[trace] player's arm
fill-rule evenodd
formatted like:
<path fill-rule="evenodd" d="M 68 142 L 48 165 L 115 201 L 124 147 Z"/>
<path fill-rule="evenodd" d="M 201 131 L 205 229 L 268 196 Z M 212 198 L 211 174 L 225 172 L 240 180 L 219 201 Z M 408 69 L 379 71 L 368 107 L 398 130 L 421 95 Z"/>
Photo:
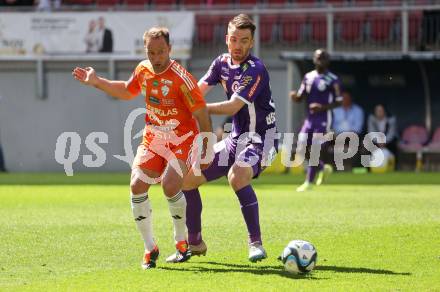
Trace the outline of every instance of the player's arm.
<path fill-rule="evenodd" d="M 214 86 L 210 85 L 206 82 L 203 80 L 199 80 L 198 85 L 199 88 L 202 93 L 203 96 L 206 96 L 207 92 L 208 94 L 209 92 Z"/>
<path fill-rule="evenodd" d="M 295 102 L 299 102 L 303 100 L 303 99 L 307 97 L 306 87 L 305 83 L 305 79 L 304 79 L 301 84 L 300 88 L 297 90 L 292 90 L 289 94 L 290 98 Z"/>
<path fill-rule="evenodd" d="M 203 107 L 199 109 L 194 111 L 192 114 L 194 116 L 198 123 L 200 132 L 212 132 L 212 125 L 207 108 L 208 107 Z"/>
<path fill-rule="evenodd" d="M 98 76 L 95 71 L 92 67 L 88 67 L 84 68 L 77 67 L 73 70 L 72 74 L 75 79 L 86 85 L 92 86 L 103 91 L 104 92 L 109 95 L 119 99 L 128 100 L 134 98 L 136 95 L 129 91 L 128 88 L 127 82 L 123 81 L 115 80 L 109 80 L 105 78 Z"/>
<path fill-rule="evenodd" d="M 213 103 L 207 104 L 207 108 L 209 113 L 211 114 L 218 115 L 225 115 L 232 116 L 236 114 L 245 104 L 245 102 L 241 100 L 241 99 L 234 95 L 233 95 L 231 99 L 227 101 Z"/>

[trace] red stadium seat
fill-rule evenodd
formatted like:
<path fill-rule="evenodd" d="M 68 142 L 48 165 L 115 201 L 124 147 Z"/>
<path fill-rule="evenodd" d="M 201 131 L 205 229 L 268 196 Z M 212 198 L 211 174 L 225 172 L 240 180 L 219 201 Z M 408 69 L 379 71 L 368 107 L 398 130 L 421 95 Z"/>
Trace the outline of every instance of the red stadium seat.
<path fill-rule="evenodd" d="M 420 151 L 423 149 L 423 145 L 428 141 L 428 133 L 425 127 L 413 125 L 408 127 L 403 131 L 401 140 L 399 143 L 399 147 L 402 151 L 407 152 L 415 152 Z"/>
<path fill-rule="evenodd" d="M 438 127 L 434 132 L 433 136 L 430 142 L 426 147 L 426 151 L 427 150 L 431 152 L 440 152 L 440 127 Z"/>
<path fill-rule="evenodd" d="M 200 7 L 206 5 L 207 1 L 205 0 L 181 0 L 180 3 L 180 4 L 184 6 L 195 7 Z"/>
<path fill-rule="evenodd" d="M 309 20 L 311 27 L 311 39 L 315 41 L 320 42 L 326 41 L 327 37 L 327 19 L 325 14 L 314 14 L 316 15 L 311 15 Z"/>
<path fill-rule="evenodd" d="M 397 16 L 396 12 L 374 12 L 369 14 L 370 30 L 370 36 L 374 41 L 383 42 L 390 40 L 391 36 L 391 31 Z"/>
<path fill-rule="evenodd" d="M 227 6 L 228 6 L 232 5 L 232 1 L 230 0 L 207 0 L 207 4 L 210 5 Z"/>
<path fill-rule="evenodd" d="M 353 42 L 358 41 L 362 39 L 363 30 L 366 18 L 366 15 L 363 13 L 345 13 L 340 15 L 336 15 L 335 18 L 338 22 L 339 28 L 339 36 L 342 41 Z"/>
<path fill-rule="evenodd" d="M 198 15 L 196 18 L 196 33 L 197 37 L 196 39 L 199 43 L 204 44 L 211 44 L 214 42 L 215 36 L 215 26 L 217 22 L 218 24 L 219 18 L 218 16 L 206 16 Z"/>
<path fill-rule="evenodd" d="M 276 27 L 276 23 L 279 16 L 277 15 L 264 15 L 260 17 L 260 39 L 262 43 L 268 43 L 272 41 L 273 37 L 274 30 Z"/>
<path fill-rule="evenodd" d="M 154 9 L 166 10 L 170 10 L 174 9 L 176 4 L 176 0 L 151 0 L 150 5 L 151 8 Z"/>
<path fill-rule="evenodd" d="M 304 39 L 303 34 L 305 28 L 307 17 L 303 15 L 297 14 L 292 15 L 282 15 L 280 20 L 281 28 L 281 39 L 286 42 L 291 43 L 295 43 L 300 41 Z"/>
<path fill-rule="evenodd" d="M 294 5 L 299 6 L 309 7 L 313 6 L 317 6 L 319 3 L 319 1 L 313 0 L 293 0 Z"/>
<path fill-rule="evenodd" d="M 347 2 L 346 0 L 325 0 L 325 4 L 330 4 L 334 6 L 342 6 L 348 3 Z"/>
<path fill-rule="evenodd" d="M 124 2 L 127 6 L 140 7 L 148 4 L 149 2 L 149 0 L 124 0 Z"/>
<path fill-rule="evenodd" d="M 102 8 L 103 7 L 112 7 L 118 5 L 120 2 L 120 0 L 96 0 L 96 4 L 97 6 Z"/>
<path fill-rule="evenodd" d="M 267 0 L 266 3 L 269 6 L 279 7 L 282 6 L 286 6 L 290 4 L 290 1 L 286 0 Z"/>
<path fill-rule="evenodd" d="M 257 4 L 258 0 L 236 0 L 235 2 L 240 6 L 255 6 Z"/>

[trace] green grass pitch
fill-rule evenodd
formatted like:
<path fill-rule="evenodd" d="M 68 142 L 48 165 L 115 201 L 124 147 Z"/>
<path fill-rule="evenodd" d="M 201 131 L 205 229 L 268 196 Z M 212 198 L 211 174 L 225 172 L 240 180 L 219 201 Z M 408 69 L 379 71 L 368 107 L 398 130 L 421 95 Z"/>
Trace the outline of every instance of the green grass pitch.
<path fill-rule="evenodd" d="M 333 174 L 328 184 L 315 189 L 311 192 L 298 194 L 293 190 L 304 178 L 290 175 L 264 176 L 254 184 L 259 199 L 261 227 L 268 259 L 255 265 L 247 261 L 247 233 L 236 197 L 224 180 L 201 187 L 204 205 L 203 218 L 204 238 L 208 246 L 207 257 L 193 257 L 189 262 L 181 264 L 165 264 L 164 259 L 173 252 L 172 226 L 165 200 L 159 187 L 155 185 L 150 192 L 153 209 L 155 234 L 161 253 L 156 270 L 143 271 L 140 267 L 143 247 L 132 217 L 129 203 L 128 174 L 80 174 L 70 178 L 60 174 L 0 174 L 0 291 L 191 291 L 326 291 L 440 291 L 440 177 L 439 173 L 425 174 L 394 173 L 381 175 Z M 318 267 L 308 276 L 296 276 L 286 273 L 276 258 L 288 242 L 294 239 L 310 240 L 318 249 Z"/>

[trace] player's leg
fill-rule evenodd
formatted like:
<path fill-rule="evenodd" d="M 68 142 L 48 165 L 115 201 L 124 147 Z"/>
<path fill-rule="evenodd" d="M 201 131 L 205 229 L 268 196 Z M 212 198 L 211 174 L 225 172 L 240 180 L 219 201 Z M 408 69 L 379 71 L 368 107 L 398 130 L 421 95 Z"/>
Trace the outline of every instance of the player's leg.
<path fill-rule="evenodd" d="M 191 254 L 186 237 L 187 232 L 186 225 L 186 212 L 187 204 L 185 196 L 182 190 L 183 180 L 184 175 L 188 172 L 187 167 L 185 162 L 175 158 L 168 161 L 162 180 L 162 188 L 167 199 L 168 205 L 174 228 L 174 237 L 176 248 L 176 253 L 170 256 L 165 260 L 168 262 L 183 262 L 188 260 L 191 256 Z"/>
<path fill-rule="evenodd" d="M 333 169 L 331 165 L 329 164 L 325 164 L 323 160 L 319 159 L 319 163 L 320 169 L 319 167 L 317 177 L 316 181 L 316 185 L 321 185 L 327 180 L 329 175 L 333 172 Z M 321 147 L 326 147 L 326 143 L 325 143 L 321 145 L 323 146 Z"/>
<path fill-rule="evenodd" d="M 318 162 L 318 166 L 311 166 L 315 173 L 313 175 L 317 176 L 316 181 L 316 185 L 321 185 L 327 178 L 333 170 L 330 165 L 324 163 L 321 156 L 322 149 L 326 148 L 328 143 L 327 139 L 323 136 L 329 131 L 322 123 L 320 127 L 315 127 L 315 134 L 317 134 L 313 139 L 312 143 L 319 147 L 320 151 L 318 151 L 313 155 L 320 155 L 317 158 Z M 315 178 L 312 177 L 311 179 L 312 183 Z"/>
<path fill-rule="evenodd" d="M 296 151 L 299 159 L 305 162 L 305 158 L 309 157 L 310 151 L 310 147 L 307 145 L 311 145 L 313 134 L 312 125 L 307 119 L 304 123 L 302 128 L 298 136 Z M 306 168 L 306 178 L 303 184 L 297 187 L 296 191 L 299 192 L 307 191 L 312 189 L 312 185 L 314 178 L 315 174 L 315 170 L 310 166 L 310 161 L 308 161 Z M 302 157 L 298 156 L 302 155 Z"/>
<path fill-rule="evenodd" d="M 153 154 L 144 145 L 140 145 L 133 163 L 130 185 L 131 195 L 131 204 L 134 218 L 138 230 L 143 238 L 145 250 L 142 266 L 145 270 L 156 267 L 156 261 L 159 255 L 159 250 L 154 240 L 152 221 L 152 208 L 148 196 L 148 192 L 150 185 L 159 178 L 164 166 L 161 158 Z"/>
<path fill-rule="evenodd" d="M 202 237 L 201 216 L 203 207 L 201 198 L 198 187 L 208 181 L 211 181 L 227 175 L 230 165 L 229 152 L 226 148 L 225 142 L 221 141 L 214 146 L 215 154 L 214 158 L 209 167 L 201 172 L 200 175 L 196 175 L 194 169 L 191 169 L 188 174 L 184 179 L 183 188 L 187 202 L 187 217 L 188 241 L 193 255 L 205 255 L 207 251 L 207 247 Z"/>
<path fill-rule="evenodd" d="M 250 184 L 252 179 L 260 174 L 261 170 L 261 154 L 252 145 L 237 155 L 236 161 L 229 171 L 228 176 L 229 183 L 235 192 L 240 203 L 242 214 L 248 230 L 249 238 L 249 259 L 252 263 L 268 257 L 262 245 L 262 241 L 261 236 L 259 220 L 259 212 L 258 201 L 254 189 Z"/>
<path fill-rule="evenodd" d="M 183 190 L 187 203 L 186 223 L 188 231 L 188 241 L 193 255 L 206 255 L 207 248 L 205 243 L 202 238 L 201 227 L 201 217 L 203 206 L 200 194 L 198 187 L 206 182 L 206 179 L 202 172 L 200 175 L 195 175 L 192 168 L 184 179 Z"/>
<path fill-rule="evenodd" d="M 143 269 L 155 268 L 156 264 L 156 261 L 159 255 L 159 250 L 154 240 L 152 221 L 152 208 L 148 196 L 148 191 L 151 184 L 151 180 L 160 176 L 162 162 L 155 157 L 150 157 L 148 150 L 144 145 L 139 146 L 137 154 L 133 164 L 130 183 L 131 199 L 131 204 L 133 215 L 137 228 L 141 235 L 144 242 L 145 252 L 142 264 Z"/>

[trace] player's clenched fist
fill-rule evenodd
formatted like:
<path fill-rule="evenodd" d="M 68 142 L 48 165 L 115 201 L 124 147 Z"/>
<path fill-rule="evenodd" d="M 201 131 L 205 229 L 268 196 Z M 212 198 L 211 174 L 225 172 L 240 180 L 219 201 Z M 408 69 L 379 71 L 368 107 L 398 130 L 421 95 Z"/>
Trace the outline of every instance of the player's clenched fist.
<path fill-rule="evenodd" d="M 298 102 L 301 100 L 301 97 L 296 90 L 292 90 L 294 91 L 291 91 L 289 95 L 290 95 L 290 97 L 293 101 Z"/>
<path fill-rule="evenodd" d="M 95 71 L 92 67 L 88 67 L 84 68 L 76 67 L 72 72 L 72 74 L 76 80 L 88 85 L 94 85 L 98 82 L 98 78 Z"/>

